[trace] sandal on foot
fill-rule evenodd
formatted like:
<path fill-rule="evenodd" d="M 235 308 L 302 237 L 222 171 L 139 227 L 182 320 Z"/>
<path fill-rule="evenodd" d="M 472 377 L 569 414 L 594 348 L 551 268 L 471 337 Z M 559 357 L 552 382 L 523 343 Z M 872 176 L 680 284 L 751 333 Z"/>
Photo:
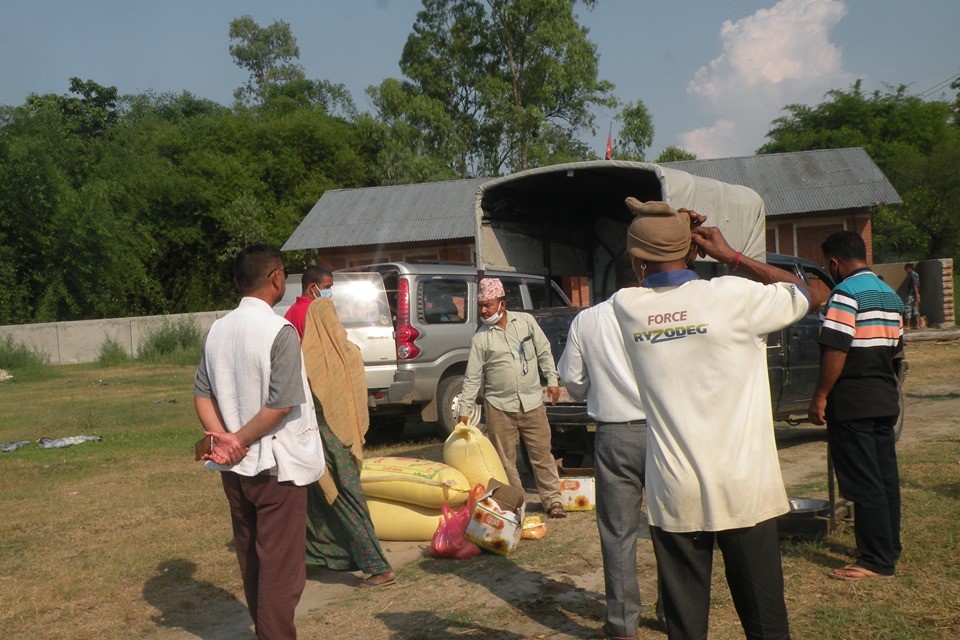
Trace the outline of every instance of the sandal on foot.
<path fill-rule="evenodd" d="M 568 516 L 560 503 L 553 503 L 547 511 L 548 516 L 555 519 L 564 518 Z"/>
<path fill-rule="evenodd" d="M 396 575 L 391 570 L 385 573 L 373 575 L 361 581 L 357 587 L 362 589 L 392 585 L 396 583 Z"/>
<path fill-rule="evenodd" d="M 892 575 L 879 574 L 863 567 L 859 566 L 854 562 L 840 569 L 833 569 L 828 575 L 829 577 L 841 580 L 852 581 L 872 578 L 887 579 L 892 579 Z"/>

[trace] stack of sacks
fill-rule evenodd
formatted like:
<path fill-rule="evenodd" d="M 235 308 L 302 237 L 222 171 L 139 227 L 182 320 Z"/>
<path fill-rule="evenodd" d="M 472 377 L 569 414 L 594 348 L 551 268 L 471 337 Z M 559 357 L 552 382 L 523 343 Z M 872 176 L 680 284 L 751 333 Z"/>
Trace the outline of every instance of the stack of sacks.
<path fill-rule="evenodd" d="M 507 484 L 506 474 L 491 442 L 474 426 L 461 425 L 448 438 L 444 446 L 444 463 L 421 459 L 394 457 L 373 458 L 364 460 L 361 472 L 361 483 L 377 536 L 381 540 L 431 540 L 441 519 L 441 507 L 445 504 L 454 510 L 466 501 L 472 488 L 478 483 L 486 485 L 491 477 Z"/>
<path fill-rule="evenodd" d="M 377 536 L 381 540 L 430 540 L 438 525 L 443 504 L 456 508 L 467 500 L 471 487 L 463 473 L 445 464 L 429 460 L 398 457 L 378 457 L 364 460 L 360 476 L 363 492 L 368 505 Z"/>

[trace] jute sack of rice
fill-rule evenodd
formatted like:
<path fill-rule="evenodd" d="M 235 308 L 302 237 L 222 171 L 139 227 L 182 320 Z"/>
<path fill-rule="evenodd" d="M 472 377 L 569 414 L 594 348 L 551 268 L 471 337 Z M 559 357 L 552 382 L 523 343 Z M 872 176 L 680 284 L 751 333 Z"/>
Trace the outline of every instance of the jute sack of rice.
<path fill-rule="evenodd" d="M 480 430 L 473 426 L 465 425 L 460 425 L 453 431 L 444 444 L 444 463 L 460 471 L 467 478 L 469 488 L 479 483 L 486 485 L 491 477 L 503 483 L 508 484 L 507 478 L 502 464 L 492 443 Z"/>
<path fill-rule="evenodd" d="M 379 457 L 364 459 L 360 477 L 364 496 L 391 500 L 430 508 L 439 509 L 442 505 L 459 506 L 465 502 L 469 494 L 471 487 L 463 473 L 448 465 L 430 460 L 400 457 Z"/>
<path fill-rule="evenodd" d="M 430 508 L 378 498 L 368 498 L 366 502 L 370 511 L 371 518 L 378 539 L 388 541 L 430 541 L 441 520 L 441 509 Z"/>

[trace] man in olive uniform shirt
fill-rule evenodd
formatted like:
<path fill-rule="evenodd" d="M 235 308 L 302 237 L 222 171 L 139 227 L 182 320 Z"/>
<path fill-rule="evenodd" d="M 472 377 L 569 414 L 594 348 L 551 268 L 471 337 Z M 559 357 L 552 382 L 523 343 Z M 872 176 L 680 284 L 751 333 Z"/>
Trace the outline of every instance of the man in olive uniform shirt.
<path fill-rule="evenodd" d="M 559 398 L 558 378 L 549 343 L 542 330 L 530 314 L 507 310 L 505 291 L 498 278 L 483 278 L 479 284 L 478 302 L 482 325 L 472 339 L 459 408 L 460 422 L 465 424 L 474 407 L 481 383 L 485 383 L 484 410 L 489 434 L 506 471 L 509 484 L 516 488 L 522 488 L 516 465 L 517 433 L 522 436 L 529 456 L 544 511 L 552 518 L 566 517 L 561 503 L 559 478 L 556 463 L 551 452 L 551 434 L 543 401 L 540 373 L 546 378 L 548 391 L 552 404 Z"/>

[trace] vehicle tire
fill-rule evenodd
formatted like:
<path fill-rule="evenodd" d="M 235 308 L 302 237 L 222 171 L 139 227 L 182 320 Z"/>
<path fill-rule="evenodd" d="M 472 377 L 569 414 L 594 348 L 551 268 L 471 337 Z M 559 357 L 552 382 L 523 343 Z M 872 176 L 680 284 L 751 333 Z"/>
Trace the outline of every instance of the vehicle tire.
<path fill-rule="evenodd" d="M 443 379 L 438 386 L 437 395 L 438 433 L 443 438 L 449 436 L 459 424 L 459 417 L 458 408 L 464 379 L 464 375 L 452 375 Z M 479 399 L 470 418 L 469 424 L 479 426 L 482 411 Z"/>

